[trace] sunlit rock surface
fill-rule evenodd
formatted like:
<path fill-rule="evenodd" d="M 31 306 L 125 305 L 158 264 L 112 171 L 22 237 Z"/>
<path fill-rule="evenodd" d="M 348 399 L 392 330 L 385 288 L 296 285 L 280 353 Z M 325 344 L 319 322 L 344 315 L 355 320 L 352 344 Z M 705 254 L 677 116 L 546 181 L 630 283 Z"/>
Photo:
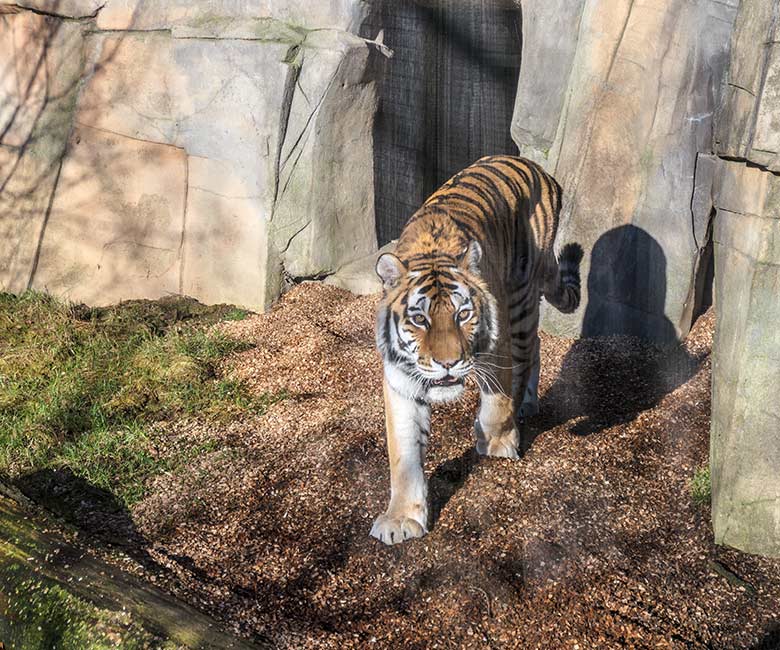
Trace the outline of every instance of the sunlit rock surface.
<path fill-rule="evenodd" d="M 627 0 L 577 0 L 572 2 L 533 0 L 523 3 L 524 53 L 512 130 L 521 153 L 543 164 L 563 185 L 565 196 L 559 242 L 577 241 L 587 250 L 582 269 L 584 309 L 572 318 L 547 309 L 542 325 L 549 332 L 570 335 L 633 334 L 665 343 L 687 334 L 696 308 L 696 280 L 700 256 L 707 246 L 706 227 L 702 236 L 695 231 L 691 210 L 697 154 L 712 152 L 713 113 L 717 110 L 737 0 L 654 0 L 640 3 Z"/>
<path fill-rule="evenodd" d="M 362 2 L 345 1 L 316 4 L 281 2 L 108 2 L 101 8 L 88 3 L 41 2 L 22 6 L 0 3 L 0 206 L 0 232 L 5 233 L 0 266 L 0 288 L 9 290 L 42 289 L 72 300 L 98 304 L 184 292 L 209 303 L 225 302 L 263 309 L 279 296 L 285 278 L 322 276 L 375 251 L 372 132 L 377 103 L 375 78 L 388 51 L 349 32 L 362 14 Z"/>
<path fill-rule="evenodd" d="M 714 349 L 711 448 L 713 500 L 713 520 L 716 541 L 750 552 L 780 556 L 780 403 L 777 397 L 780 384 L 780 184 L 777 174 L 780 148 L 780 86 L 776 19 L 780 6 L 777 1 L 743 0 L 734 32 L 726 95 L 716 126 L 718 159 L 712 195 L 717 213 L 714 220 L 715 294 L 717 319 Z"/>

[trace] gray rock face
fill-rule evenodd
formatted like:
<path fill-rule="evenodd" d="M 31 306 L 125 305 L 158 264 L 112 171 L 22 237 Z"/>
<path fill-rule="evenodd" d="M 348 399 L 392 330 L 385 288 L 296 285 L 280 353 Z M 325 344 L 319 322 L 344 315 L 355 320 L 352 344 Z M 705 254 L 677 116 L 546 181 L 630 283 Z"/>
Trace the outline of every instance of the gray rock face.
<path fill-rule="evenodd" d="M 780 406 L 777 397 L 780 380 L 780 210 L 780 179 L 770 170 L 777 170 L 780 132 L 780 76 L 777 69 L 776 21 L 780 11 L 778 0 L 743 0 L 736 23 L 726 92 L 716 128 L 718 153 L 731 159 L 714 160 L 712 202 L 717 211 L 714 221 L 715 263 L 716 335 L 714 348 L 711 444 L 712 516 L 716 541 L 753 553 L 780 556 Z"/>
<path fill-rule="evenodd" d="M 522 153 L 544 165 L 561 183 L 566 194 L 558 242 L 578 241 L 585 249 L 583 302 L 587 307 L 575 318 L 547 309 L 542 326 L 550 332 L 567 335 L 628 333 L 667 342 L 686 334 L 690 327 L 699 256 L 708 243 L 698 237 L 692 226 L 691 205 L 697 154 L 711 152 L 711 134 L 737 3 L 712 0 L 656 0 L 640 3 L 623 0 L 579 0 L 575 2 L 528 1 L 523 6 L 524 59 L 511 131 Z"/>
<path fill-rule="evenodd" d="M 773 0 L 743 0 L 735 26 L 725 96 L 718 117 L 716 132 L 716 151 L 719 155 L 749 160 L 775 171 L 780 169 L 778 157 L 780 150 L 780 53 L 776 39 L 778 4 Z"/>
<path fill-rule="evenodd" d="M 780 179 L 766 171 L 737 162 L 721 161 L 714 199 L 717 209 L 714 235 L 715 241 L 717 325 L 714 351 L 711 459 L 713 523 L 717 542 L 755 553 L 780 556 L 780 411 L 777 398 L 780 381 L 780 275 Z"/>

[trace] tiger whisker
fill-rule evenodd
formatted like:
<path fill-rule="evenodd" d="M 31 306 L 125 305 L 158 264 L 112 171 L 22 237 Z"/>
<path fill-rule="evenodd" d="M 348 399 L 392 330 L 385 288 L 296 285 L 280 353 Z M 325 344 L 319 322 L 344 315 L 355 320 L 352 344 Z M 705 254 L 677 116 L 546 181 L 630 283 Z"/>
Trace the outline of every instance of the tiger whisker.
<path fill-rule="evenodd" d="M 496 377 L 486 369 L 477 367 L 475 365 L 474 370 L 475 375 L 480 379 L 492 390 L 508 398 L 508 395 L 503 390 Z"/>
<path fill-rule="evenodd" d="M 486 361 L 478 360 L 480 361 L 475 361 L 475 365 L 479 364 L 480 365 L 489 366 L 493 368 L 506 370 L 518 368 L 524 364 L 516 364 L 509 366 L 504 366 L 490 362 Z"/>

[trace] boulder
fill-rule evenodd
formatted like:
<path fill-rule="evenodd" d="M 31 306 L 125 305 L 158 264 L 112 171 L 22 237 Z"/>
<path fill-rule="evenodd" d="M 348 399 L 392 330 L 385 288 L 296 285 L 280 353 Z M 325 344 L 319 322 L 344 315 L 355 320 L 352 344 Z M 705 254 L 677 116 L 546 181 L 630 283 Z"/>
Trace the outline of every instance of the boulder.
<path fill-rule="evenodd" d="M 511 130 L 521 153 L 541 163 L 563 186 L 565 196 L 558 243 L 579 242 L 587 252 L 583 264 L 583 308 L 573 317 L 546 308 L 542 324 L 548 332 L 572 336 L 628 333 L 667 343 L 686 334 L 691 324 L 690 302 L 697 283 L 695 273 L 707 242 L 698 239 L 692 226 L 691 204 L 697 155 L 712 152 L 711 133 L 737 5 L 736 0 L 653 0 L 639 4 L 628 0 L 580 0 L 568 3 L 533 0 L 523 3 L 523 24 L 524 58 Z"/>
<path fill-rule="evenodd" d="M 0 48 L 8 52 L 0 89 L 0 124 L 5 124 L 0 155 L 15 177 L 0 192 L 0 203 L 9 207 L 0 224 L 13 246 L 0 273 L 0 287 L 17 291 L 32 285 L 75 300 L 97 303 L 183 292 L 208 302 L 227 302 L 262 310 L 280 294 L 284 276 L 301 277 L 324 275 L 375 250 L 372 137 L 376 100 L 376 78 L 388 49 L 345 31 L 361 15 L 363 3 L 353 0 L 310 4 L 265 2 L 219 3 L 108 2 L 92 18 L 77 20 L 52 15 L 81 17 L 90 7 L 40 3 L 35 9 L 53 14 L 46 16 L 14 6 L 0 17 Z M 150 233 L 144 220 L 159 207 L 159 233 Z M 151 169 L 167 182 L 141 191 Z M 16 82 L 19 75 L 41 78 L 26 86 Z M 36 127 L 41 142 L 27 142 Z M 42 66 L 28 53 L 41 51 Z M 72 148 L 64 148 L 70 132 Z M 92 232 L 91 218 L 100 225 Z"/>

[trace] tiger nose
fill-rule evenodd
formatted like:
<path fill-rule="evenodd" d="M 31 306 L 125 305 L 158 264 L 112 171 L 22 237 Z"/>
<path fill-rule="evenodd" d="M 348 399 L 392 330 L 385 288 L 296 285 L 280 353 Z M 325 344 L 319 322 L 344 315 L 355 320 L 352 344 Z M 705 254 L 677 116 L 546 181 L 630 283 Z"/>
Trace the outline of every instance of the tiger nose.
<path fill-rule="evenodd" d="M 455 359 L 445 361 L 441 361 L 436 359 L 433 359 L 434 363 L 435 363 L 443 367 L 443 368 L 448 370 L 452 368 L 459 361 Z"/>

